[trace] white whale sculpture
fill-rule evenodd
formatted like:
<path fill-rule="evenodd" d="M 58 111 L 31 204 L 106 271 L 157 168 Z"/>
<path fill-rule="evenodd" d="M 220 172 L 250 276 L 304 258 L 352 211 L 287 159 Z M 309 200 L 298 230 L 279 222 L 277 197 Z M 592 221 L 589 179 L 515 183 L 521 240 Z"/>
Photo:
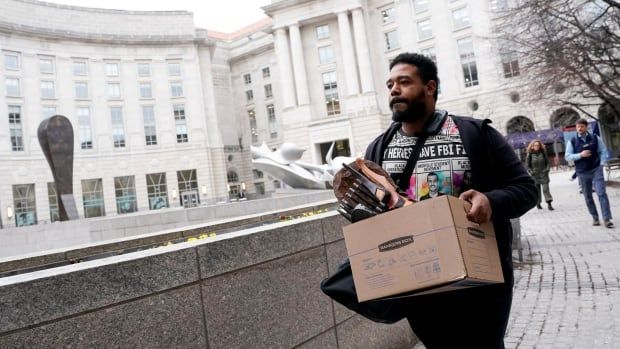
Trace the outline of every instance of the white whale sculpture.
<path fill-rule="evenodd" d="M 305 150 L 291 143 L 285 142 L 275 151 L 271 151 L 267 146 L 265 142 L 259 147 L 251 146 L 252 163 L 253 168 L 267 173 L 273 177 L 278 179 L 285 183 L 292 188 L 305 189 L 327 189 L 332 183 L 334 174 L 342 168 L 342 163 L 349 163 L 355 161 L 354 157 L 340 157 L 332 158 L 333 150 L 335 143 L 332 144 L 326 156 L 326 160 L 327 164 L 317 165 L 299 161 Z"/>

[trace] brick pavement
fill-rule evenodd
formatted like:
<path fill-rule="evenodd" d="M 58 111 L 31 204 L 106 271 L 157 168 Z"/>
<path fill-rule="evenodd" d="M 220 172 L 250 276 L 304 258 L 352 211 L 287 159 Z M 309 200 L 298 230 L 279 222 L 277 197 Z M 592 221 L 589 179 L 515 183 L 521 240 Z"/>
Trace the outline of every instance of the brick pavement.
<path fill-rule="evenodd" d="M 572 172 L 559 172 L 551 174 L 551 192 L 554 198 L 554 211 L 533 209 L 521 218 L 522 239 L 524 246 L 524 262 L 515 264 L 515 289 L 511 314 L 505 339 L 506 348 L 559 348 L 589 349 L 600 348 L 620 348 L 620 188 L 607 186 L 607 190 L 616 228 L 594 227 L 582 195 L 578 193 L 577 182 L 568 181 Z M 424 349 L 423 345 L 417 344 L 414 349 Z M 598 198 L 593 194 L 596 202 L 598 208 Z M 620 182 L 620 178 L 613 179 Z"/>
<path fill-rule="evenodd" d="M 555 211 L 533 209 L 521 218 L 522 239 L 524 246 L 524 262 L 515 266 L 515 290 L 512 310 L 505 342 L 507 348 L 620 348 L 620 239 L 620 189 L 608 186 L 607 190 L 615 222 L 618 226 L 614 229 L 592 226 L 592 219 L 588 212 L 582 195 L 578 193 L 577 183 L 568 180 L 572 172 L 558 172 L 551 175 L 551 192 L 554 197 Z M 593 194 L 596 202 L 598 208 L 598 198 Z"/>

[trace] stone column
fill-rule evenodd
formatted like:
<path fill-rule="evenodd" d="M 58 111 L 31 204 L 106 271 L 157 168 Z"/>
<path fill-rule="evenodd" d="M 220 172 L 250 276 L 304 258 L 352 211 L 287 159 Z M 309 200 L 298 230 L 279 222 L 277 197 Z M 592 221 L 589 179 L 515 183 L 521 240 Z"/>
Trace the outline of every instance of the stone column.
<path fill-rule="evenodd" d="M 347 94 L 350 96 L 359 94 L 357 71 L 353 45 L 350 27 L 349 25 L 348 12 L 344 11 L 337 14 L 338 16 L 339 31 L 340 35 L 341 47 L 343 57 L 345 73 L 345 78 L 347 89 Z"/>
<path fill-rule="evenodd" d="M 298 24 L 289 25 L 289 32 L 291 44 L 291 51 L 296 90 L 297 94 L 297 102 L 299 106 L 309 104 L 309 98 L 307 82 L 307 76 L 305 68 L 305 62 L 304 57 L 299 26 Z"/>
<path fill-rule="evenodd" d="M 358 65 L 362 91 L 363 93 L 374 92 L 373 76 L 371 64 L 370 55 L 364 21 L 363 13 L 361 8 L 352 9 L 352 14 L 354 37 L 357 51 Z"/>
<path fill-rule="evenodd" d="M 280 71 L 280 83 L 281 93 L 283 97 L 283 109 L 291 108 L 295 106 L 295 101 L 293 77 L 291 63 L 291 59 L 289 53 L 289 48 L 287 34 L 285 28 L 277 28 L 275 31 L 275 49 Z"/>

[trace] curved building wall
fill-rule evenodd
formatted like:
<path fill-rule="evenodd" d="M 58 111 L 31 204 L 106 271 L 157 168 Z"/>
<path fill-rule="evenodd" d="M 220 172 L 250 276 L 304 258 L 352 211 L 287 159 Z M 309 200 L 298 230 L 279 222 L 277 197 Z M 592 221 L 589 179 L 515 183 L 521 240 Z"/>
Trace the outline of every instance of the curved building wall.
<path fill-rule="evenodd" d="M 0 1 L 0 48 L 3 60 L 0 69 L 0 202 L 3 226 L 16 224 L 15 218 L 8 218 L 7 207 L 17 209 L 12 186 L 33 184 L 37 221 L 50 221 L 48 182 L 52 182 L 51 172 L 39 146 L 36 132 L 39 124 L 49 113 L 66 115 L 74 127 L 74 194 L 80 217 L 84 217 L 82 180 L 101 179 L 102 191 L 97 197 L 104 200 L 106 215 L 113 215 L 124 208 L 117 206 L 117 195 L 132 197 L 131 184 L 124 190 L 115 190 L 115 177 L 133 177 L 134 204 L 138 211 L 150 210 L 146 175 L 165 172 L 165 194 L 171 206 L 181 206 L 183 184 L 179 184 L 177 171 L 194 171 L 191 179 L 196 201 L 200 203 L 216 202 L 227 196 L 223 149 L 212 99 L 212 86 L 205 86 L 210 80 L 204 76 L 211 70 L 210 56 L 201 53 L 208 49 L 207 42 L 196 33 L 191 12 L 142 12 L 90 9 L 30 1 Z M 21 142 L 15 142 L 15 135 L 21 135 Z M 100 35 L 106 40 L 90 40 Z M 85 135 L 91 133 L 89 145 Z"/>

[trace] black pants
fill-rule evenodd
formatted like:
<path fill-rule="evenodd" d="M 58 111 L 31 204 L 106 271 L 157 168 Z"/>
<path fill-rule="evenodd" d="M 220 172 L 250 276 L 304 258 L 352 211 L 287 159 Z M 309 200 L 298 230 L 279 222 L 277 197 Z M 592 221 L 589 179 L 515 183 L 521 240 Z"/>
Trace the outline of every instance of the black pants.
<path fill-rule="evenodd" d="M 512 279 L 509 284 L 485 286 L 433 295 L 420 296 L 416 299 L 412 299 L 407 318 L 411 327 L 416 335 L 428 349 L 474 348 L 503 349 L 505 345 L 503 341 L 508 321 L 512 298 Z"/>

